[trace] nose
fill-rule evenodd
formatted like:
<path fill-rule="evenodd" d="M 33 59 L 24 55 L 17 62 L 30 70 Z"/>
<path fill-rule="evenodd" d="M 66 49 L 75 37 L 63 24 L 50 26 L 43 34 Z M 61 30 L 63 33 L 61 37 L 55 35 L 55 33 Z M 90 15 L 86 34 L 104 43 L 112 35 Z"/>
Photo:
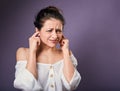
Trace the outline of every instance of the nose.
<path fill-rule="evenodd" d="M 53 32 L 52 34 L 52 38 L 55 39 L 57 39 L 58 36 L 56 32 Z"/>

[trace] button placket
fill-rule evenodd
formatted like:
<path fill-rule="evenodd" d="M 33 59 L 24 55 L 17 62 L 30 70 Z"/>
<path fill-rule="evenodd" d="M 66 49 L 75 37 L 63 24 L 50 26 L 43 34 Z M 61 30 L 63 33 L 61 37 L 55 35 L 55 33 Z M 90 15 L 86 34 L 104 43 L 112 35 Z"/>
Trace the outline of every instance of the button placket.
<path fill-rule="evenodd" d="M 53 66 L 51 64 L 49 68 L 52 69 L 53 69 Z"/>
<path fill-rule="evenodd" d="M 51 79 L 53 76 L 53 74 L 50 74 Z"/>
<path fill-rule="evenodd" d="M 51 89 L 54 89 L 55 91 L 55 87 L 54 76 L 54 68 L 51 64 L 50 66 L 49 75 L 49 77 L 51 81 L 50 80 L 50 85 Z"/>
<path fill-rule="evenodd" d="M 49 76 L 52 81 L 54 81 L 54 73 L 53 66 L 50 66 L 50 69 Z"/>
<path fill-rule="evenodd" d="M 55 85 L 51 84 L 51 88 L 54 88 L 54 86 Z"/>

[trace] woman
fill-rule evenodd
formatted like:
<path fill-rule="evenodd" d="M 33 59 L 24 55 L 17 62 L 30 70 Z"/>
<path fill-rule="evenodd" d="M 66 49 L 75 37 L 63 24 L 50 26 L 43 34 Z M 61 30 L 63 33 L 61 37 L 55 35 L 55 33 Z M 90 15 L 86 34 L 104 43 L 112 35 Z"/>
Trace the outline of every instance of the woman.
<path fill-rule="evenodd" d="M 41 10 L 37 15 L 34 22 L 35 28 L 35 32 L 29 39 L 29 48 L 18 48 L 17 52 L 16 53 L 16 58 L 17 62 L 15 67 L 16 69 L 15 75 L 14 86 L 16 88 L 21 89 L 24 91 L 70 91 L 75 89 L 78 85 L 81 79 L 81 77 L 79 73 L 76 68 L 77 64 L 77 60 L 69 49 L 69 40 L 64 37 L 63 32 L 64 24 L 65 22 L 60 10 L 53 6 L 49 6 Z M 60 47 L 57 46 L 57 44 L 60 44 Z"/>

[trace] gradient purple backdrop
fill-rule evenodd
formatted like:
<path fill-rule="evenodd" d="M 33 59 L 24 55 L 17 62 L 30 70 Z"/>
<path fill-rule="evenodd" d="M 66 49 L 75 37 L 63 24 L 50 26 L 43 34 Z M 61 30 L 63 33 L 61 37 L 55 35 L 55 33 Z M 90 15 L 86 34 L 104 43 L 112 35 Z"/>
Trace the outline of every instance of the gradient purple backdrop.
<path fill-rule="evenodd" d="M 118 0 L 63 0 L 10 0 L 2 0 L 0 3 L 0 57 L 0 91 L 18 91 L 17 89 L 13 88 L 13 84 L 15 68 L 15 55 L 17 48 L 22 46 L 24 47 L 28 47 L 28 39 L 34 32 L 33 20 L 35 15 L 40 9 L 49 5 L 54 5 L 62 9 L 65 17 L 66 21 L 65 29 L 64 29 L 66 37 L 70 40 L 70 47 L 74 54 L 78 60 L 78 69 L 81 74 L 82 78 L 81 82 L 79 85 L 78 89 L 75 91 L 120 91 L 120 39 L 120 1 Z"/>

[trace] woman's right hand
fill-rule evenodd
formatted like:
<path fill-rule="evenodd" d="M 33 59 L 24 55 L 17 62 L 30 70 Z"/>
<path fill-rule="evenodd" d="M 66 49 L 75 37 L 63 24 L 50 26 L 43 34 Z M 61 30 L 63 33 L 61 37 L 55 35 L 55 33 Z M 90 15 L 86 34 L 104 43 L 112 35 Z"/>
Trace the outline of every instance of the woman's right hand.
<path fill-rule="evenodd" d="M 30 52 L 36 52 L 38 48 L 39 45 L 40 47 L 40 41 L 41 43 L 40 38 L 40 36 L 39 31 L 36 31 L 29 39 L 29 44 Z"/>

